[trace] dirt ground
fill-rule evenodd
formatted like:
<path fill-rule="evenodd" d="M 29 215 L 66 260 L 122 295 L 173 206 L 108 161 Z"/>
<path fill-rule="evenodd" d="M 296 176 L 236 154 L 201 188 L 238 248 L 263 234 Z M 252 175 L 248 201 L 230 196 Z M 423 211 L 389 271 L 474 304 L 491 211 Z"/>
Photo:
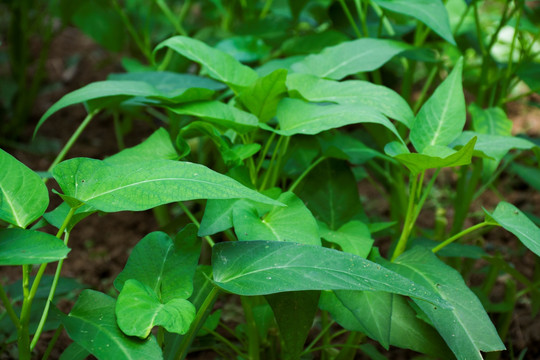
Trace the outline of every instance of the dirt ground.
<path fill-rule="evenodd" d="M 160 229 L 151 212 L 126 212 L 106 215 L 102 217 L 95 214 L 79 224 L 71 236 L 69 244 L 72 250 L 63 267 L 63 276 L 74 277 L 91 288 L 106 292 L 111 290 L 113 280 L 123 268 L 133 246 L 146 234 Z M 93 81 L 104 80 L 108 73 L 123 71 L 119 66 L 119 57 L 105 51 L 75 29 L 68 28 L 53 41 L 47 66 L 48 77 L 46 83 L 48 90 L 41 93 L 32 112 L 32 120 L 21 138 L 22 142 L 29 140 L 39 117 L 63 94 L 81 87 Z M 42 171 L 48 168 L 60 146 L 64 144 L 85 116 L 85 111 L 80 104 L 63 110 L 48 120 L 39 133 L 45 147 L 38 152 L 11 148 L 6 149 L 32 169 Z M 524 359 L 540 359 L 540 318 L 531 318 L 531 304 L 525 298 L 518 305 L 514 312 L 509 334 L 514 354 L 518 354 L 522 349 L 528 349 Z M 70 152 L 69 157 L 83 156 L 101 159 L 118 151 L 111 118 L 103 115 L 94 119 Z M 488 248 L 503 248 L 508 250 L 506 257 L 520 272 L 531 279 L 537 260 L 531 252 L 522 253 L 515 250 L 519 248 L 515 238 L 507 232 L 497 229 L 484 236 Z M 515 205 L 540 217 L 540 194 L 532 189 L 515 177 L 505 177 L 497 190 Z M 525 108 L 523 104 L 511 104 L 509 112 L 515 124 L 515 132 L 525 132 L 532 136 L 540 136 L 540 109 Z M 127 146 L 135 145 L 152 133 L 155 126 L 144 122 L 137 122 L 125 140 Z M 474 206 L 475 211 L 481 211 L 482 206 L 492 209 L 499 199 L 489 190 Z M 362 194 L 371 204 L 378 204 L 379 194 L 367 183 L 361 184 Z M 411 359 L 413 354 L 396 349 L 387 352 L 378 347 L 390 359 Z M 18 271 L 11 268 L 1 268 L 0 279 L 19 279 Z M 496 286 L 493 300 L 500 300 L 504 295 L 504 277 L 500 278 Z M 64 335 L 50 358 L 57 358 L 70 341 Z M 382 201 L 380 206 L 374 206 L 382 215 L 386 210 Z M 51 211 L 60 201 L 52 196 Z M 213 359 L 211 355 L 202 353 L 196 358 Z M 39 347 L 41 352 L 46 348 L 47 336 Z M 509 359 L 511 355 L 507 352 L 502 355 L 502 359 Z M 56 186 L 52 180 L 48 185 L 52 188 Z M 426 219 L 434 217 L 427 213 Z M 358 359 L 365 359 L 359 355 Z"/>

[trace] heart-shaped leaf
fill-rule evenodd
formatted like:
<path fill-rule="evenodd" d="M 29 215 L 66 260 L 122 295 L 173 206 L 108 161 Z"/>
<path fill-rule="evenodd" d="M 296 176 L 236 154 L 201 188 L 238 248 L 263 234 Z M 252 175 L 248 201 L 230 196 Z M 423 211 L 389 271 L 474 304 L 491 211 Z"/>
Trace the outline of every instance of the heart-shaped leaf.
<path fill-rule="evenodd" d="M 38 264 L 51 262 L 66 258 L 70 250 L 61 240 L 49 234 L 32 230 L 12 228 L 0 230 L 0 265 L 19 265 Z"/>

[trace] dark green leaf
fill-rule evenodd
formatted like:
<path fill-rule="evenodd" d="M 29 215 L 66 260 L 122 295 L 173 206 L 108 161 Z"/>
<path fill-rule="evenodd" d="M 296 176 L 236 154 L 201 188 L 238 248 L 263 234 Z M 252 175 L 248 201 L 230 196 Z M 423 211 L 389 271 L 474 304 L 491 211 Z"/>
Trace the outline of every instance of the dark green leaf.
<path fill-rule="evenodd" d="M 75 342 L 73 342 L 65 349 L 59 359 L 60 360 L 85 360 L 91 354 L 83 347 Z"/>
<path fill-rule="evenodd" d="M 168 160 L 158 160 L 134 162 L 123 164 L 110 164 L 105 161 L 83 158 L 76 158 L 59 163 L 53 170 L 53 175 L 66 195 L 70 196 L 90 205 L 98 210 L 109 212 L 128 210 L 137 211 L 145 210 L 160 205 L 172 202 L 196 199 L 207 199 L 248 198 L 252 200 L 275 205 L 281 204 L 243 186 L 230 178 L 215 172 L 201 165 L 185 162 L 179 162 Z"/>
<path fill-rule="evenodd" d="M 215 47 L 216 49 L 224 52 L 230 55 L 238 61 L 245 63 L 254 62 L 266 57 L 269 55 L 271 48 L 261 39 L 251 35 L 241 36 L 229 37 L 219 42 Z"/>
<path fill-rule="evenodd" d="M 332 230 L 327 227 L 325 223 L 320 222 L 319 227 L 322 238 L 337 245 L 345 252 L 351 253 L 365 258 L 369 255 L 374 241 L 373 240 L 367 225 L 357 220 L 353 220 L 345 224 L 336 230 Z"/>
<path fill-rule="evenodd" d="M 245 242 L 229 242 L 216 244 L 212 250 L 212 261 L 215 283 L 225 290 L 241 295 L 264 295 L 281 292 L 311 290 L 359 290 L 382 291 L 401 294 L 425 300 L 442 307 L 447 307 L 446 302 L 417 284 L 379 265 L 355 255 L 317 246 L 286 242 L 266 241 L 249 241 Z"/>
<path fill-rule="evenodd" d="M 195 88 L 200 88 L 218 91 L 223 90 L 227 87 L 221 83 L 205 77 L 202 77 L 190 74 L 183 74 L 165 71 L 147 71 L 143 72 L 114 73 L 108 75 L 108 80 L 135 81 L 141 81 L 152 85 L 160 92 L 171 99 L 181 96 L 186 89 Z"/>
<path fill-rule="evenodd" d="M 153 336 L 146 340 L 138 340 L 124 335 L 118 327 L 115 316 L 115 300 L 107 295 L 91 290 L 85 290 L 80 294 L 79 298 L 70 313 L 61 320 L 69 336 L 76 342 L 97 358 L 102 360 L 111 359 L 163 359 L 161 350 L 156 340 Z"/>
<path fill-rule="evenodd" d="M 114 163 L 119 164 L 129 162 L 149 160 L 159 159 L 178 160 L 179 156 L 172 142 L 168 131 L 163 128 L 159 128 L 142 143 L 133 147 L 125 149 L 114 155 L 106 158 L 107 162 L 112 164 Z"/>
<path fill-rule="evenodd" d="M 41 178 L 35 173 L 4 150 L 0 149 L 0 182 L 0 219 L 19 227 L 25 228 L 44 213 L 49 203 L 48 191 Z"/>
<path fill-rule="evenodd" d="M 293 65 L 292 68 L 296 72 L 312 74 L 322 78 L 326 78 L 338 80 L 350 75 L 360 72 L 366 72 L 375 70 L 381 67 L 393 57 L 401 52 L 410 48 L 407 44 L 393 40 L 381 39 L 364 38 L 343 43 L 325 49 L 319 54 L 307 56 L 305 59 Z"/>
<path fill-rule="evenodd" d="M 300 292 L 289 292 L 267 295 L 265 297 L 272 309 L 284 343 L 284 359 L 294 360 L 299 358 L 302 351 L 309 332 L 312 326 L 314 317 L 317 310 L 320 295 L 320 291 L 304 291 Z"/>
<path fill-rule="evenodd" d="M 234 199 L 226 200 L 214 200 L 210 199 L 207 202 L 202 220 L 201 221 L 200 228 L 198 234 L 200 236 L 205 236 L 214 234 L 228 229 L 233 227 L 232 213 L 233 209 L 241 200 Z"/>
<path fill-rule="evenodd" d="M 0 230 L 0 265 L 19 265 L 38 264 L 51 262 L 66 258 L 70 250 L 61 240 L 49 234 L 37 231 L 14 228 Z"/>
<path fill-rule="evenodd" d="M 520 178 L 533 188 L 540 192 L 540 169 L 537 167 L 530 167 L 515 163 L 511 165 L 511 170 L 517 174 Z"/>

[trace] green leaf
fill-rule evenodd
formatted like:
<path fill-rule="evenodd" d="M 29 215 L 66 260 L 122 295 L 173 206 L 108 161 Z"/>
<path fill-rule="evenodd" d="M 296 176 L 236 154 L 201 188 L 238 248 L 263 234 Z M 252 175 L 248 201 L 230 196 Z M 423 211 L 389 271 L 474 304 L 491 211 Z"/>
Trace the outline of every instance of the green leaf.
<path fill-rule="evenodd" d="M 34 135 L 44 122 L 54 113 L 66 107 L 76 104 L 88 102 L 91 108 L 96 109 L 106 106 L 110 106 L 111 102 L 120 102 L 131 97 L 141 97 L 173 103 L 210 99 L 215 91 L 209 89 L 199 88 L 192 88 L 176 89 L 176 96 L 170 97 L 162 93 L 149 83 L 138 81 L 134 81 L 107 80 L 92 83 L 65 95 L 48 109 L 40 119 L 35 129 Z"/>
<path fill-rule="evenodd" d="M 289 92 L 293 94 L 296 92 L 304 99 L 311 102 L 333 102 L 339 104 L 360 104 L 370 106 L 374 108 L 390 118 L 397 120 L 409 127 L 414 120 L 414 115 L 411 109 L 405 100 L 397 93 L 391 89 L 384 86 L 376 85 L 366 81 L 355 80 L 351 80 L 340 82 L 329 80 L 321 79 L 315 76 L 307 74 L 290 74 L 287 78 L 287 85 Z"/>
<path fill-rule="evenodd" d="M 274 207 L 267 213 L 261 219 L 256 208 L 248 203 L 237 204 L 233 209 L 233 222 L 236 234 L 239 240 L 260 240 L 285 241 L 316 245 L 320 245 L 319 229 L 314 217 L 301 200 L 294 193 L 286 192 L 279 196 L 278 200 L 286 205 L 286 207 Z"/>
<path fill-rule="evenodd" d="M 453 45 L 456 45 L 452 32 L 447 11 L 442 1 L 438 0 L 373 0 L 376 4 L 388 10 L 393 12 L 410 16 L 422 22 L 423 23 L 444 39 Z"/>
<path fill-rule="evenodd" d="M 483 109 L 473 103 L 469 107 L 469 111 L 471 115 L 473 128 L 475 132 L 484 134 L 497 135 L 511 136 L 511 132 L 513 124 L 508 118 L 503 109 L 498 107 Z"/>
<path fill-rule="evenodd" d="M 466 116 L 465 101 L 462 86 L 462 75 L 463 59 L 461 58 L 456 65 L 450 74 L 435 91 L 422 107 L 418 113 L 411 127 L 410 138 L 415 148 L 419 153 L 423 153 L 424 149 L 429 146 L 439 145 L 444 146 L 449 144 L 461 134 L 465 124 Z"/>
<path fill-rule="evenodd" d="M 463 145 L 470 141 L 474 137 L 478 138 L 475 145 L 475 152 L 477 151 L 486 156 L 500 161 L 511 149 L 520 149 L 524 150 L 533 148 L 537 145 L 527 139 L 509 136 L 482 134 L 470 131 L 465 131 L 449 145 L 453 147 Z"/>
<path fill-rule="evenodd" d="M 392 300 L 390 332 L 390 345 L 413 350 L 419 352 L 432 355 L 438 358 L 449 358 L 448 354 L 450 351 L 442 339 L 438 335 L 434 329 L 418 318 L 413 310 L 402 296 L 392 295 Z M 347 330 L 356 331 L 367 333 L 368 331 L 364 326 L 365 323 L 360 322 L 356 315 L 339 300 L 334 291 L 323 291 L 319 305 L 321 309 L 329 312 L 335 321 Z M 381 292 L 381 297 L 387 297 Z M 384 322 L 384 317 L 380 319 Z M 346 291 L 340 291 L 342 294 Z"/>
<path fill-rule="evenodd" d="M 83 360 L 87 359 L 90 354 L 88 351 L 86 351 L 84 347 L 75 342 L 73 342 L 64 350 L 62 354 L 59 358 L 59 360 Z"/>
<path fill-rule="evenodd" d="M 302 198 L 315 217 L 319 220 L 327 224 L 331 230 L 336 230 L 346 223 L 361 210 L 357 183 L 352 172 L 346 162 L 337 160 L 328 159 L 322 162 L 309 173 L 298 193 L 299 197 Z"/>
<path fill-rule="evenodd" d="M 141 81 L 150 84 L 157 90 L 168 98 L 173 99 L 181 96 L 186 89 L 195 88 L 218 91 L 226 89 L 226 86 L 221 83 L 208 78 L 189 74 L 183 74 L 165 71 L 147 71 L 143 72 L 113 73 L 108 75 L 107 79 L 110 80 L 133 81 Z"/>
<path fill-rule="evenodd" d="M 379 265 L 355 255 L 317 246 L 286 242 L 266 241 L 248 241 L 246 242 L 237 242 L 217 243 L 212 250 L 212 263 L 215 284 L 227 291 L 245 296 L 262 295 L 290 291 L 319 290 L 359 290 L 382 291 L 401 294 L 425 300 L 445 308 L 447 303 L 417 284 Z"/>
<path fill-rule="evenodd" d="M 305 57 L 302 61 L 295 63 L 292 67 L 295 72 L 312 74 L 322 78 L 326 78 L 338 80 L 350 75 L 360 72 L 366 72 L 378 69 L 395 56 L 411 47 L 404 43 L 392 40 L 382 39 L 364 38 L 347 42 L 334 46 L 325 48 L 321 53 Z"/>
<path fill-rule="evenodd" d="M 320 291 L 303 291 L 301 292 L 288 292 L 268 295 L 264 296 L 272 308 L 284 345 L 283 350 L 284 354 L 283 359 L 288 360 L 299 359 L 309 332 L 313 324 L 314 317 L 317 310 L 320 295 Z"/>
<path fill-rule="evenodd" d="M 276 205 L 281 204 L 252 190 L 247 188 L 230 178 L 215 172 L 202 165 L 185 162 L 179 162 L 168 160 L 159 160 L 132 162 L 121 164 L 110 164 L 105 161 L 96 160 L 87 158 L 75 158 L 60 163 L 53 170 L 53 175 L 65 194 L 105 212 L 112 212 L 128 210 L 135 211 L 140 211 L 171 202 L 199 199 L 213 199 L 248 198 L 255 201 Z"/>
<path fill-rule="evenodd" d="M 209 199 L 206 204 L 204 213 L 198 233 L 201 237 L 214 234 L 228 229 L 233 227 L 233 219 L 232 212 L 234 208 L 240 200 L 235 199 L 225 200 L 217 200 Z"/>
<path fill-rule="evenodd" d="M 317 136 L 317 140 L 319 141 L 324 156 L 346 160 L 353 164 L 362 164 L 376 157 L 388 160 L 390 158 L 366 145 L 356 138 L 347 133 L 339 132 L 324 132 Z"/>
<path fill-rule="evenodd" d="M 240 93 L 239 99 L 249 111 L 257 117 L 261 122 L 265 123 L 267 122 L 276 115 L 277 107 L 280 100 L 285 96 L 287 89 L 285 83 L 287 76 L 287 70 L 283 69 L 279 69 L 267 75 L 258 79 L 254 84 Z"/>
<path fill-rule="evenodd" d="M 116 315 L 118 325 L 125 334 L 131 336 L 136 336 L 142 339 L 147 338 L 154 326 L 161 326 L 170 332 L 184 334 L 188 331 L 191 323 L 194 320 L 196 313 L 195 307 L 189 301 L 179 298 L 175 298 L 165 302 L 161 302 L 154 290 L 134 279 L 130 279 L 125 282 L 116 302 Z"/>
<path fill-rule="evenodd" d="M 285 98 L 279 103 L 277 111 L 277 116 L 281 130 L 275 130 L 275 132 L 281 135 L 289 136 L 297 134 L 312 135 L 331 129 L 338 128 L 346 125 L 362 123 L 373 123 L 382 125 L 394 133 L 399 140 L 402 141 L 394 125 L 384 116 L 377 110 L 369 106 L 359 104 L 331 105 L 325 105 L 310 103 L 297 99 Z"/>
<path fill-rule="evenodd" d="M 216 44 L 215 49 L 222 51 L 230 55 L 238 61 L 245 63 L 254 62 L 266 57 L 269 55 L 271 48 L 265 44 L 263 40 L 257 37 L 250 35 L 246 35 L 244 36 L 237 36 L 229 37 Z"/>
<path fill-rule="evenodd" d="M 223 103 L 219 101 L 207 101 L 175 106 L 166 106 L 167 109 L 177 114 L 194 116 L 203 119 L 219 126 L 225 129 L 232 129 L 240 133 L 245 133 L 256 129 L 258 124 L 258 120 L 256 116 L 229 105 Z"/>
<path fill-rule="evenodd" d="M 458 151 L 455 151 L 448 147 L 430 146 L 424 149 L 424 154 L 412 153 L 404 153 L 395 155 L 394 158 L 396 159 L 408 168 L 413 174 L 417 174 L 428 169 L 448 167 L 453 167 L 470 164 L 474 149 L 475 147 L 476 139 L 474 136 L 469 142 Z M 392 150 L 388 148 L 387 154 L 390 154 Z M 385 152 L 387 149 L 385 146 Z"/>
<path fill-rule="evenodd" d="M 517 74 L 521 80 L 525 82 L 530 89 L 535 91 L 536 93 L 540 93 L 540 64 L 535 62 L 528 62 L 520 64 Z"/>
<path fill-rule="evenodd" d="M 21 265 L 38 264 L 51 262 L 66 258 L 70 250 L 61 240 L 49 234 L 38 231 L 14 228 L 9 229 L 4 229 L 0 231 L 0 265 Z"/>
<path fill-rule="evenodd" d="M 63 201 L 58 207 L 51 211 L 44 214 L 43 216 L 46 221 L 58 229 L 60 229 L 68 215 L 71 208 L 69 204 Z M 76 209 L 66 228 L 69 233 L 77 223 L 96 212 L 96 210 L 90 206 L 86 205 L 82 205 Z"/>
<path fill-rule="evenodd" d="M 540 169 L 537 167 L 532 167 L 526 166 L 516 163 L 510 166 L 511 170 L 517 174 L 523 181 L 538 191 L 540 191 Z"/>
<path fill-rule="evenodd" d="M 111 164 L 115 163 L 118 164 L 129 162 L 149 160 L 159 159 L 178 160 L 179 156 L 172 142 L 169 134 L 167 130 L 163 128 L 159 128 L 143 142 L 133 147 L 125 149 L 114 155 L 106 158 L 106 161 Z"/>
<path fill-rule="evenodd" d="M 80 345 L 93 355 L 99 359 L 130 359 L 134 360 L 143 359 L 163 359 L 161 350 L 156 340 L 153 336 L 146 340 L 138 340 L 123 334 L 117 324 L 115 316 L 115 300 L 105 294 L 91 290 L 85 290 L 80 295 L 71 312 L 61 320 L 70 338 Z"/>
<path fill-rule="evenodd" d="M 134 248 L 123 271 L 115 278 L 114 285 L 121 292 L 125 283 L 130 279 L 135 279 L 152 290 L 161 302 L 165 303 L 178 298 L 187 299 L 193 293 L 193 278 L 197 265 L 200 253 L 201 244 L 196 235 L 196 225 L 190 224 L 177 234 L 174 240 L 162 232 L 153 232 L 144 237 Z"/>
<path fill-rule="evenodd" d="M 497 351 L 506 349 L 501 341 L 494 326 L 479 300 L 467 286 L 458 272 L 438 259 L 430 250 L 422 247 L 416 247 L 400 255 L 395 262 L 386 265 L 392 270 L 413 280 L 418 284 L 437 294 L 451 305 L 454 309 L 446 309 L 413 299 L 416 303 L 426 314 L 458 359 L 482 359 L 480 351 Z"/>
<path fill-rule="evenodd" d="M 44 213 L 49 203 L 48 190 L 40 177 L 35 173 L 4 150 L 0 149 L 0 182 L 0 219 L 19 227 L 25 228 Z"/>
<path fill-rule="evenodd" d="M 336 230 L 332 230 L 327 227 L 326 224 L 320 222 L 319 226 L 321 237 L 327 241 L 331 242 L 340 246 L 343 251 L 360 256 L 366 259 L 371 250 L 374 241 L 372 238 L 367 225 L 357 220 L 353 220 L 345 224 Z"/>
<path fill-rule="evenodd" d="M 540 256 L 540 229 L 524 214 L 516 207 L 509 203 L 502 201 L 497 206 L 494 212 L 490 214 L 486 210 L 486 213 L 502 227 L 516 236 L 528 248 L 538 256 Z"/>
<path fill-rule="evenodd" d="M 234 89 L 239 89 L 247 87 L 254 83 L 258 77 L 255 71 L 239 62 L 231 56 L 219 50 L 213 48 L 200 41 L 183 36 L 175 36 L 164 41 L 157 45 L 154 51 L 155 52 L 164 47 L 168 47 L 189 59 L 202 65 L 208 72 L 209 76 L 228 85 Z"/>
<path fill-rule="evenodd" d="M 298 55 L 319 53 L 327 47 L 334 46 L 346 41 L 350 40 L 350 38 L 342 32 L 331 29 L 320 32 L 312 32 L 305 35 L 298 35 L 290 38 L 283 42 L 280 49 L 284 56 L 289 56 Z M 299 1 L 290 1 L 294 3 Z"/>

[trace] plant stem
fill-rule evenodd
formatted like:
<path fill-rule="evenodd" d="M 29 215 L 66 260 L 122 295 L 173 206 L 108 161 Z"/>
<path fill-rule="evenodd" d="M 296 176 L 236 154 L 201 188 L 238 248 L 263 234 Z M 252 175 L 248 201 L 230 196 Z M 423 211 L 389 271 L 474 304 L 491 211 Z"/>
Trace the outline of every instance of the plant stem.
<path fill-rule="evenodd" d="M 347 18 L 357 37 L 361 39 L 362 35 L 359 30 L 344 0 L 338 0 Z"/>
<path fill-rule="evenodd" d="M 324 325 L 321 331 L 313 340 L 304 350 L 299 356 L 303 356 L 310 352 L 310 351 L 317 343 L 330 329 L 333 324 L 334 326 L 335 321 L 330 321 L 330 322 Z"/>
<path fill-rule="evenodd" d="M 201 306 L 198 311 L 194 320 L 191 324 L 189 330 L 183 338 L 179 348 L 174 357 L 174 359 L 178 360 L 185 359 L 188 353 L 189 348 L 195 337 L 204 324 L 205 321 L 211 311 L 219 293 L 219 289 L 217 287 L 213 287 Z"/>
<path fill-rule="evenodd" d="M 153 59 L 152 52 L 144 45 L 127 15 L 121 6 L 119 5 L 117 0 L 112 0 L 113 6 L 120 16 L 128 32 L 133 39 L 136 45 L 145 57 L 149 63 L 149 64 L 153 64 Z"/>
<path fill-rule="evenodd" d="M 39 323 L 34 336 L 30 345 L 30 350 L 33 350 L 37 344 L 43 330 L 48 314 L 57 286 L 60 277 L 61 271 L 63 265 L 64 259 L 61 259 L 58 263 L 56 270 L 46 303 Z M 71 208 L 56 236 L 59 240 L 67 227 L 74 214 L 76 210 L 75 208 Z M 69 240 L 69 232 L 66 232 L 64 239 L 64 245 L 68 246 L 67 245 Z M 32 286 L 32 291 L 35 286 L 37 291 L 36 283 L 38 286 L 39 284 L 37 275 Z M 45 270 L 46 264 L 42 264 L 41 267 L 43 267 L 43 271 Z M 21 319 L 22 317 L 22 311 L 21 313 Z"/>
<path fill-rule="evenodd" d="M 358 16 L 360 20 L 363 33 L 365 37 L 369 37 L 369 31 L 367 27 L 366 17 L 367 15 L 367 10 L 368 2 L 364 2 L 364 7 L 362 7 L 361 0 L 354 0 L 355 6 L 357 10 Z"/>
<path fill-rule="evenodd" d="M 288 191 L 293 193 L 296 188 L 307 175 L 319 164 L 327 158 L 325 156 L 321 156 L 321 157 L 311 164 L 295 181 L 289 188 Z"/>
<path fill-rule="evenodd" d="M 62 161 L 75 142 L 93 118 L 101 109 L 96 109 L 88 114 L 83 121 L 69 139 L 48 169 L 49 172 L 60 162 Z M 47 179 L 43 180 L 46 181 Z"/>
<path fill-rule="evenodd" d="M 486 226 L 493 225 L 495 224 L 491 223 L 490 223 L 486 221 L 483 222 L 478 224 L 470 227 L 449 238 L 443 242 L 432 249 L 432 252 L 435 253 L 456 240 L 476 230 Z"/>
<path fill-rule="evenodd" d="M 265 144 L 265 145 L 262 152 L 260 153 L 258 162 L 256 168 L 256 173 L 258 174 L 263 164 L 271 144 L 276 135 L 273 131 L 269 138 Z"/>
<path fill-rule="evenodd" d="M 2 285 L 0 283 L 0 299 L 2 302 L 5 308 L 8 315 L 12 321 L 16 328 L 19 328 L 20 324 L 19 320 L 17 316 L 5 291 Z"/>
<path fill-rule="evenodd" d="M 183 28 L 181 24 L 176 17 L 167 4 L 164 0 L 156 0 L 156 2 L 158 6 L 169 21 L 174 27 L 176 32 L 181 35 L 186 36 L 187 36 L 187 33 Z"/>
<path fill-rule="evenodd" d="M 265 4 L 260 14 L 259 19 L 261 19 L 261 20 L 265 18 L 271 8 L 273 1 L 274 0 L 266 0 L 265 3 Z"/>
<path fill-rule="evenodd" d="M 438 71 L 438 65 L 434 65 L 431 70 L 425 83 L 424 84 L 420 94 L 414 105 L 413 109 L 413 113 L 416 114 L 422 105 L 424 101 L 424 99 Z"/>
<path fill-rule="evenodd" d="M 197 227 L 198 228 L 200 228 L 200 223 L 193 214 L 182 202 L 178 202 L 179 205 L 184 212 L 188 217 Z M 212 248 L 215 244 L 215 242 L 209 237 L 211 236 L 205 236 L 204 238 L 208 243 Z"/>
<path fill-rule="evenodd" d="M 253 360 L 260 360 L 260 348 L 259 333 L 256 321 L 253 312 L 252 299 L 248 297 L 242 296 L 241 299 L 241 303 L 244 310 L 245 321 L 246 327 L 246 332 L 248 340 L 248 359 Z"/>
<path fill-rule="evenodd" d="M 273 166 L 279 153 L 279 150 L 281 146 L 281 143 L 284 137 L 280 136 L 276 144 L 268 167 L 266 171 L 264 176 L 263 181 L 259 189 L 260 190 L 264 190 L 269 179 L 269 178 L 274 166 Z"/>
<path fill-rule="evenodd" d="M 205 327 L 201 328 L 222 342 L 226 345 L 232 350 L 241 358 L 247 359 L 249 357 L 245 354 L 236 346 L 226 338 L 220 334 L 215 331 L 212 330 Z"/>
<path fill-rule="evenodd" d="M 391 261 L 394 261 L 399 255 L 405 251 L 409 235 L 413 225 L 414 225 L 414 207 L 417 189 L 418 179 L 418 175 L 412 175 L 412 180 L 409 185 L 409 197 L 406 216 L 405 220 L 400 237 L 397 244 L 392 256 Z"/>
<path fill-rule="evenodd" d="M 56 330 L 52 338 L 49 342 L 47 348 L 42 357 L 42 360 L 47 360 L 51 353 L 58 339 L 62 333 L 64 326 L 61 324 Z"/>

